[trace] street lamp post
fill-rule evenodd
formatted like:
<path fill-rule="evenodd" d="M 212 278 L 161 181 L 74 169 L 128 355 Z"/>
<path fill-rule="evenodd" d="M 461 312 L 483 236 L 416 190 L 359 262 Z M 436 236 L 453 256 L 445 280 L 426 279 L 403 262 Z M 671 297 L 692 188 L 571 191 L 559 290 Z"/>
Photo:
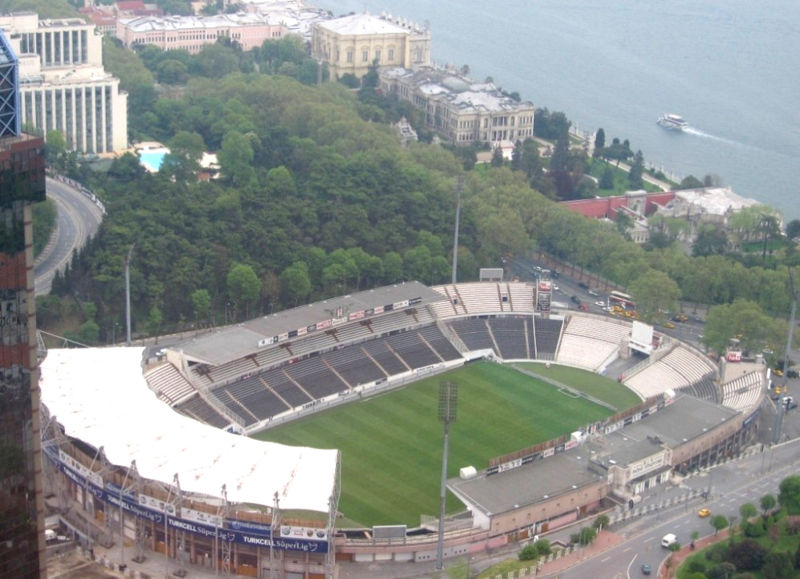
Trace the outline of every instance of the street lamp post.
<path fill-rule="evenodd" d="M 443 550 L 444 524 L 446 501 L 446 488 L 448 457 L 449 435 L 449 425 L 456 420 L 458 391 L 458 386 L 455 382 L 445 381 L 440 384 L 439 394 L 438 415 L 439 420 L 444 426 L 442 469 L 440 491 L 440 506 L 438 530 L 438 536 L 436 570 L 443 570 Z"/>

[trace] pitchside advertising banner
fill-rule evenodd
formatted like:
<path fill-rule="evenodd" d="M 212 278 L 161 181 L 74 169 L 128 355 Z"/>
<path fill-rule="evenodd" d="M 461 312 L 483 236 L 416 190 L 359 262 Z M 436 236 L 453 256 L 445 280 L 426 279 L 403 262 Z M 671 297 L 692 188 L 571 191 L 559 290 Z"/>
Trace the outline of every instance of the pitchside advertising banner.
<path fill-rule="evenodd" d="M 58 454 L 50 449 L 45 449 L 45 453 L 55 466 L 77 485 L 87 490 L 91 495 L 113 507 L 122 509 L 136 516 L 162 525 L 166 522 L 169 527 L 204 537 L 242 544 L 313 553 L 328 553 L 327 529 L 300 527 L 282 525 L 273 540 L 270 525 L 227 519 L 224 528 L 174 516 L 157 509 L 148 501 L 143 501 L 129 493 L 123 493 L 118 486 L 101 487 L 86 478 L 60 460 Z"/>

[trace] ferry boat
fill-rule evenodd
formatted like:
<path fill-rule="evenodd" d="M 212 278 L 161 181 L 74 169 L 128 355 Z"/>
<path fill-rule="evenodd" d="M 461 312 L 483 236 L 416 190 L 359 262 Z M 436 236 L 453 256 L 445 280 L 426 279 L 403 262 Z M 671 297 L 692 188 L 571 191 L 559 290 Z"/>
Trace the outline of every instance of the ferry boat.
<path fill-rule="evenodd" d="M 664 114 L 657 120 L 657 124 L 665 128 L 676 130 L 683 130 L 689 126 L 687 122 L 679 115 L 675 114 Z"/>

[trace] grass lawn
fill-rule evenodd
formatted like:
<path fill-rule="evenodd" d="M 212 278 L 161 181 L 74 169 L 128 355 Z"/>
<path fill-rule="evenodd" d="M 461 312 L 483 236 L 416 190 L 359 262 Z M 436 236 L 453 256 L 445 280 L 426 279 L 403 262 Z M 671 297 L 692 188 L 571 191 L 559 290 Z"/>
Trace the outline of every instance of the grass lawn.
<path fill-rule="evenodd" d="M 619 411 L 625 410 L 638 404 L 641 400 L 633 391 L 613 380 L 588 371 L 554 364 L 548 368 L 542 363 L 520 363 L 515 365 L 525 370 L 559 382 L 613 406 Z"/>
<path fill-rule="evenodd" d="M 548 384 L 531 378 L 510 367 L 486 362 L 480 362 L 412 384 L 390 393 L 334 409 L 258 434 L 256 438 L 287 444 L 340 449 L 342 453 L 342 495 L 339 509 L 347 518 L 364 526 L 403 523 L 417 527 L 420 514 L 437 515 L 441 469 L 442 425 L 437 418 L 438 390 L 441 380 L 455 381 L 459 386 L 457 421 L 451 425 L 448 477 L 458 476 L 459 468 L 472 465 L 479 469 L 487 467 L 489 459 L 574 431 L 578 427 L 613 414 L 610 410 L 584 399 L 566 395 Z M 577 388 L 625 388 L 612 381 L 579 371 L 551 368 L 556 379 Z M 463 505 L 454 497 L 448 496 L 448 513 L 460 510 Z M 606 386 L 588 386 L 599 378 L 606 381 Z M 630 407 L 638 400 L 634 395 Z"/>

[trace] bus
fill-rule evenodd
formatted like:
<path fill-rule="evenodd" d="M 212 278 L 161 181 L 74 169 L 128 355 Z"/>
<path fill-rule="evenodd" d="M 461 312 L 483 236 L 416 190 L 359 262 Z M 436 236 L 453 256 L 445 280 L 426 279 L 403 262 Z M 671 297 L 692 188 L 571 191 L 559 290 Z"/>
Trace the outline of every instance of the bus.
<path fill-rule="evenodd" d="M 631 296 L 625 293 L 616 290 L 610 292 L 608 299 L 608 306 L 612 309 L 615 305 L 624 310 L 636 310 L 636 305 Z"/>

